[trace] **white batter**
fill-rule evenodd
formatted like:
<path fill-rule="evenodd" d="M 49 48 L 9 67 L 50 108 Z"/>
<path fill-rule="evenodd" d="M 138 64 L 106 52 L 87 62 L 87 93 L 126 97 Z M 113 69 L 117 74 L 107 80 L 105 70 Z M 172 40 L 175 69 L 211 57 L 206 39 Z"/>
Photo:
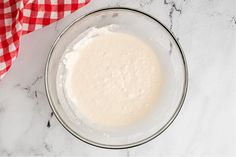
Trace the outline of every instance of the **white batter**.
<path fill-rule="evenodd" d="M 66 81 L 64 87 L 69 99 L 75 104 L 77 112 L 91 122 L 103 126 L 111 127 L 124 126 L 134 122 L 144 117 L 144 115 L 150 111 L 153 105 L 155 105 L 158 98 L 162 80 L 162 75 L 158 59 L 153 50 L 149 45 L 140 39 L 130 34 L 108 31 L 103 28 L 102 29 L 92 30 L 96 32 L 96 36 L 82 41 L 78 44 L 74 46 L 73 50 L 67 54 L 65 63 L 67 68 L 67 72 Z"/>

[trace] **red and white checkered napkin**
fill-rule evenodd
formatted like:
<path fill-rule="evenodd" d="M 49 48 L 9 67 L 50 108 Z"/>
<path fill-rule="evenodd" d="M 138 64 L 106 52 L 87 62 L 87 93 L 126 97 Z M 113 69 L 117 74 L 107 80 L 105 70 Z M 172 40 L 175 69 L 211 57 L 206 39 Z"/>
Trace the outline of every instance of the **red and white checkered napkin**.
<path fill-rule="evenodd" d="M 47 25 L 60 19 L 87 4 L 91 0 L 0 0 L 0 80 L 4 76 L 11 66 L 13 61 L 16 59 L 18 52 L 20 43 L 20 39 L 22 35 L 26 34 Z"/>

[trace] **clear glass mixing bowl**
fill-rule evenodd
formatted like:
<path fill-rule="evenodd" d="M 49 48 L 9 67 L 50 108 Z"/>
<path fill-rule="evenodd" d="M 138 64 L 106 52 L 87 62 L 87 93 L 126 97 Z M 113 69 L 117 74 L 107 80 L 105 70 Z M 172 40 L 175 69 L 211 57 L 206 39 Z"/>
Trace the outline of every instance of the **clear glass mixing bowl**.
<path fill-rule="evenodd" d="M 133 9 L 125 8 L 107 8 L 92 12 L 76 20 L 61 33 L 52 47 L 48 57 L 45 73 L 45 84 L 47 96 L 52 109 L 60 123 L 73 135 L 79 139 L 89 144 L 104 148 L 117 149 L 128 148 L 140 145 L 149 141 L 161 134 L 174 120 L 182 107 L 187 91 L 187 66 L 183 52 L 178 42 L 172 33 L 160 22 L 158 20 L 147 14 Z M 59 73 L 64 74 L 60 70 L 60 64 L 62 60 L 62 56 L 66 53 L 65 50 L 71 42 L 88 28 L 95 27 L 99 28 L 112 24 L 117 24 L 125 31 L 132 33 L 142 38 L 151 45 L 152 45 L 163 67 L 165 82 L 159 104 L 154 107 L 152 111 L 145 118 L 139 122 L 131 126 L 124 129 L 118 129 L 114 131 L 109 131 L 105 128 L 94 128 L 79 120 L 74 120 L 68 108 L 68 105 L 64 96 L 59 94 L 60 92 L 58 88 Z"/>

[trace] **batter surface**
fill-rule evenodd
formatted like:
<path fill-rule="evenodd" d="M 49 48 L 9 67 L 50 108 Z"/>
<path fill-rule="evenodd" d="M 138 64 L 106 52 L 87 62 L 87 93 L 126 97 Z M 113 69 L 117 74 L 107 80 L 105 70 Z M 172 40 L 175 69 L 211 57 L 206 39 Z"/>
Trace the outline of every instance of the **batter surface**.
<path fill-rule="evenodd" d="M 78 46 L 74 46 L 73 50 L 66 55 L 66 60 L 67 74 L 64 87 L 69 99 L 71 100 L 76 107 L 76 112 L 77 112 L 91 122 L 103 126 L 114 127 L 127 125 L 136 121 L 145 116 L 151 109 L 153 105 L 155 105 L 159 95 L 162 79 L 162 75 L 157 57 L 153 49 L 148 44 L 137 37 L 126 33 L 112 32 L 107 31 L 104 33 L 98 29 L 98 35 L 89 39 L 88 41 Z"/>

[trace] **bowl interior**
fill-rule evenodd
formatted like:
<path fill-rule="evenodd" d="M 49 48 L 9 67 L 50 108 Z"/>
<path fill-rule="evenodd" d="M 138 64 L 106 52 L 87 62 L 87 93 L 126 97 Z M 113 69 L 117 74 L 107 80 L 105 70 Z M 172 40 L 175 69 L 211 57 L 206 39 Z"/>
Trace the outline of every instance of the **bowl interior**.
<path fill-rule="evenodd" d="M 144 143 L 158 135 L 167 128 L 177 115 L 182 105 L 186 93 L 187 83 L 187 73 L 186 64 L 181 49 L 171 33 L 166 29 L 167 28 L 150 16 L 135 10 L 123 8 L 111 8 L 97 11 L 87 15 L 75 21 L 73 24 L 66 28 L 56 41 L 50 53 L 47 64 L 45 74 L 46 88 L 50 104 L 58 119 L 67 130 L 80 139 L 93 145 L 108 148 L 126 148 Z M 71 43 L 75 42 L 82 33 L 93 26 L 99 28 L 111 24 L 116 24 L 120 26 L 118 31 L 128 32 L 138 36 L 150 44 L 154 48 L 155 52 L 158 57 L 161 64 L 164 77 L 164 82 L 161 96 L 159 101 L 147 117 L 131 126 L 124 129 L 116 128 L 110 130 L 106 128 L 97 128 L 89 125 L 74 116 L 64 95 L 63 89 L 61 88 L 64 80 L 63 76 L 64 70 L 63 64 L 60 64 L 67 48 Z"/>

